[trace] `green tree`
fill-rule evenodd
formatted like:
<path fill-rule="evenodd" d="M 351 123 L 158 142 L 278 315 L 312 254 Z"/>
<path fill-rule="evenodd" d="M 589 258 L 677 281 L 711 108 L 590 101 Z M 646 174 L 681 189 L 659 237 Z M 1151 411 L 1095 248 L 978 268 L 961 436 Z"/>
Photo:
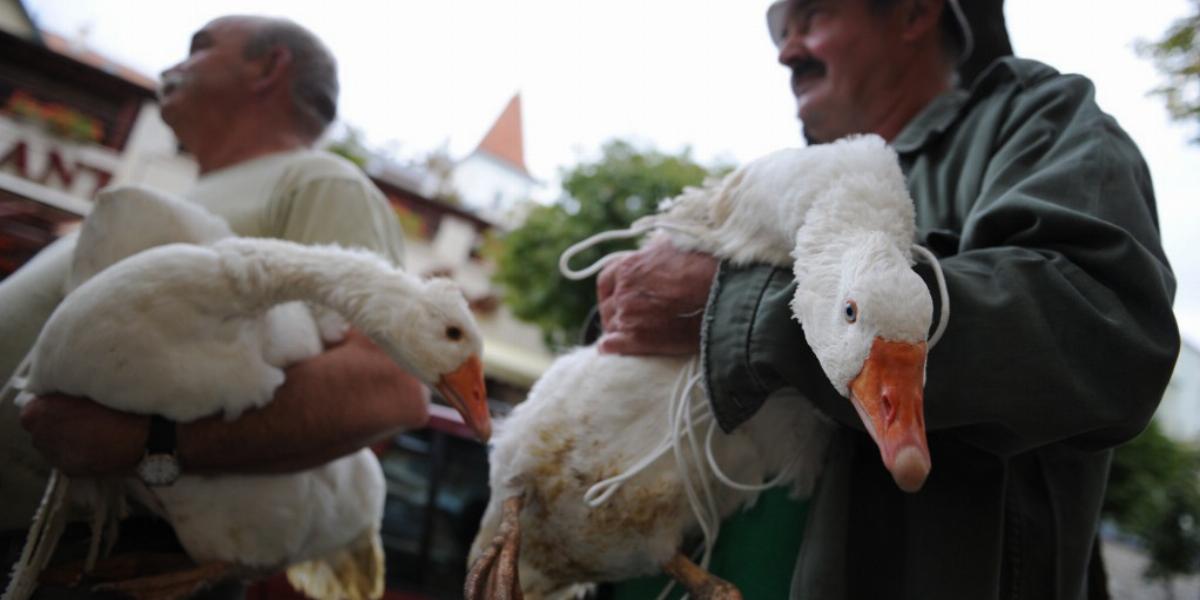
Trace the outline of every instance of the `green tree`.
<path fill-rule="evenodd" d="M 1150 563 L 1146 576 L 1169 585 L 1170 577 L 1200 571 L 1200 476 L 1200 452 L 1188 445 L 1173 440 L 1163 434 L 1157 422 L 1153 422 L 1142 434 L 1115 452 L 1103 512 L 1124 531 L 1138 538 L 1149 555 Z"/>
<path fill-rule="evenodd" d="M 364 134 L 361 128 L 346 124 L 342 129 L 339 136 L 331 141 L 325 146 L 325 150 L 343 157 L 355 164 L 360 168 L 365 168 L 372 154 L 365 144 Z"/>
<path fill-rule="evenodd" d="M 562 171 L 562 195 L 551 205 L 537 205 L 531 209 L 522 225 L 508 234 L 499 253 L 496 280 L 504 289 L 505 300 L 517 317 L 538 325 L 550 347 L 560 348 L 576 343 L 582 326 L 596 301 L 594 280 L 572 281 L 561 276 L 558 270 L 559 255 L 570 245 L 601 231 L 625 228 L 638 218 L 654 211 L 660 200 L 679 194 L 685 186 L 700 185 L 710 171 L 693 161 L 688 150 L 673 156 L 653 150 L 640 150 L 625 141 L 611 141 L 603 146 L 601 158 L 594 162 L 585 162 Z M 610 252 L 635 247 L 635 240 L 606 242 L 576 256 L 572 263 L 577 268 L 595 261 Z"/>
<path fill-rule="evenodd" d="M 438 147 L 415 159 L 410 163 L 413 168 L 423 171 L 433 177 L 436 183 L 433 193 L 434 198 L 451 206 L 462 206 L 461 196 L 453 183 L 453 174 L 456 162 L 449 153 L 448 143 L 444 143 Z"/>
<path fill-rule="evenodd" d="M 1200 38 L 1200 0 L 1192 0 L 1193 14 L 1176 20 L 1158 41 L 1140 43 L 1138 49 L 1142 55 L 1151 58 L 1166 79 L 1165 83 L 1152 93 L 1163 96 L 1173 119 L 1187 121 L 1200 121 Z M 1192 142 L 1200 144 L 1200 134 Z"/>

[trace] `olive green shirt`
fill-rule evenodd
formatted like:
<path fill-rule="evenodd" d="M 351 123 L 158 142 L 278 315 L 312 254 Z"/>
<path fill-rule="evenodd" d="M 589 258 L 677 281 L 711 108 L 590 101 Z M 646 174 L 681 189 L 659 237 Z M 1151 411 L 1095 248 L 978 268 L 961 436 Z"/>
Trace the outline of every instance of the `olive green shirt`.
<path fill-rule="evenodd" d="M 1004 58 L 991 65 L 970 91 L 956 90 L 938 97 L 893 140 L 915 201 L 919 242 L 937 255 L 946 276 L 951 306 L 949 327 L 928 358 L 925 409 L 933 469 L 921 492 L 907 495 L 896 487 L 848 401 L 835 392 L 816 362 L 788 305 L 795 289 L 789 269 L 721 266 L 705 318 L 704 355 L 708 391 L 720 424 L 729 431 L 750 416 L 773 389 L 794 386 L 841 424 L 811 503 L 791 597 L 809 599 L 895 599 L 1086 598 L 1088 570 L 1113 446 L 1137 435 L 1151 418 L 1168 380 L 1180 343 L 1171 307 L 1176 283 L 1161 247 L 1150 175 L 1137 148 L 1112 118 L 1097 107 L 1091 82 L 1024 59 Z M 929 265 L 918 264 L 917 270 L 936 291 Z"/>

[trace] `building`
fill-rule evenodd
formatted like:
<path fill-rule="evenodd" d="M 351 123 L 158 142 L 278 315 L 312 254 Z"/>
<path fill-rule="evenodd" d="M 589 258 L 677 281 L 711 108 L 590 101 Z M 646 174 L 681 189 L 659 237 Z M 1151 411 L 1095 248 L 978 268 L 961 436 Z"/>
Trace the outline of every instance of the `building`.
<path fill-rule="evenodd" d="M 157 116 L 154 81 L 107 64 L 97 56 L 82 52 L 75 55 L 66 41 L 49 33 L 34 34 L 16 27 L 16 33 L 0 30 L 0 216 L 0 275 L 7 274 L 74 224 L 88 210 L 95 191 L 111 183 L 138 182 L 178 190 L 195 178 L 195 165 L 175 151 L 173 138 Z"/>
<path fill-rule="evenodd" d="M 529 172 L 525 164 L 522 125 L 521 97 L 517 94 L 512 97 L 474 151 L 455 165 L 452 174 L 452 183 L 465 205 L 493 222 L 508 227 L 515 225 L 513 209 L 520 202 L 528 199 L 537 181 Z"/>

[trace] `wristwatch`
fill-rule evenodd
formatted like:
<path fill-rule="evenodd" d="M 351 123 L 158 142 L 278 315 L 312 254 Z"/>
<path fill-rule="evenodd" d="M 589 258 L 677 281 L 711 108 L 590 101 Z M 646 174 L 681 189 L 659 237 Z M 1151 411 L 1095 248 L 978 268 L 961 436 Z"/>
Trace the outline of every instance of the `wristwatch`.
<path fill-rule="evenodd" d="M 158 415 L 152 415 L 150 422 L 145 454 L 137 466 L 136 471 L 141 480 L 149 486 L 167 486 L 172 484 L 180 477 L 181 471 L 177 455 L 176 438 L 176 423 Z"/>

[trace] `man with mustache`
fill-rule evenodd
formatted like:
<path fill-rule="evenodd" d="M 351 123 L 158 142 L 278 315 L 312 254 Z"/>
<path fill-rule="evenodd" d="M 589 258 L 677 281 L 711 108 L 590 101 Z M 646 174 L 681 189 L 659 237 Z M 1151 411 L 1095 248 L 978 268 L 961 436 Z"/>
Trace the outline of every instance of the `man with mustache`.
<path fill-rule="evenodd" d="M 400 227 L 384 196 L 354 164 L 311 147 L 336 116 L 338 85 L 335 60 L 323 43 L 307 30 L 286 19 L 234 16 L 213 20 L 192 36 L 188 57 L 162 74 L 161 115 L 199 166 L 200 178 L 188 197 L 227 220 L 237 235 L 366 248 L 400 264 L 404 258 Z M 217 416 L 182 425 L 116 412 L 84 399 L 59 396 L 34 399 L 20 414 L 20 430 L 15 406 L 0 407 L 0 488 L 0 529 L 16 531 L 0 540 L 0 552 L 21 552 L 21 529 L 30 523 L 51 464 L 69 475 L 131 474 L 147 454 L 161 454 L 189 473 L 286 472 L 316 466 L 401 430 L 422 426 L 428 418 L 425 387 L 394 363 L 366 337 L 351 330 L 344 341 L 287 370 L 287 380 L 270 404 L 229 423 Z M 7 378 L 36 338 L 36 334 L 59 300 L 73 245 L 73 237 L 53 245 L 0 285 L 0 372 Z M 164 440 L 173 447 L 150 447 L 150 440 Z M 15 554 L 0 566 L 6 576 Z M 170 476 L 147 484 L 169 485 Z"/>
<path fill-rule="evenodd" d="M 773 390 L 796 387 L 841 425 L 810 505 L 790 597 L 830 599 L 1107 598 L 1096 533 L 1113 447 L 1135 436 L 1151 418 L 1170 374 L 1180 343 L 1171 307 L 1176 282 L 1162 250 L 1149 172 L 1136 147 L 1112 118 L 1096 107 L 1090 80 L 1011 55 L 998 0 L 778 0 L 767 13 L 808 143 L 825 143 L 853 133 L 878 133 L 897 150 L 916 204 L 919 243 L 934 251 L 947 278 L 952 316 L 944 337 L 928 357 L 924 409 L 933 468 L 921 491 L 908 495 L 896 487 L 850 406 L 825 382 L 787 305 L 794 291 L 791 273 L 766 267 L 736 268 L 662 245 L 649 247 L 605 269 L 598 282 L 604 351 L 632 354 L 693 354 L 703 344 L 706 388 L 722 428 L 732 430 L 749 417 Z M 930 265 L 918 264 L 915 268 L 936 291 Z"/>

